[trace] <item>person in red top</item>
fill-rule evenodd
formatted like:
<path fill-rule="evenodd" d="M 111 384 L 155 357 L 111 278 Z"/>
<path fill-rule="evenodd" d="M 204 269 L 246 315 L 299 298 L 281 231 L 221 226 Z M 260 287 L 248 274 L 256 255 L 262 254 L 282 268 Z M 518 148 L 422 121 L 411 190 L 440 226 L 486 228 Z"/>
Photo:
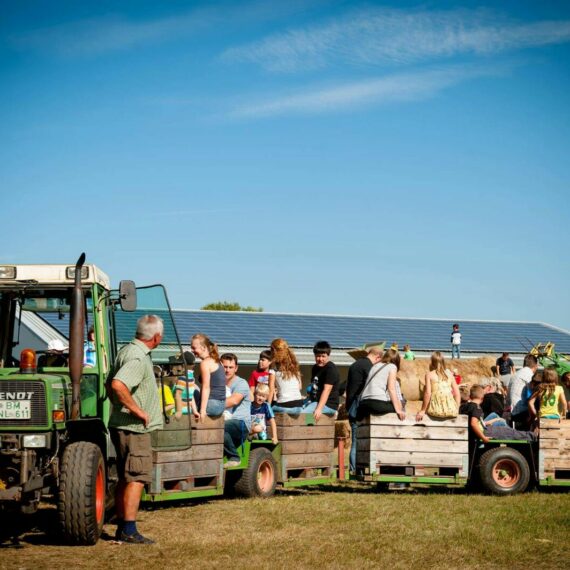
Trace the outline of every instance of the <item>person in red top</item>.
<path fill-rule="evenodd" d="M 255 388 L 259 384 L 269 384 L 270 364 L 271 364 L 272 356 L 271 351 L 267 350 L 264 350 L 260 353 L 257 368 L 251 374 L 248 382 L 250 389 L 251 400 L 253 401 Z"/>

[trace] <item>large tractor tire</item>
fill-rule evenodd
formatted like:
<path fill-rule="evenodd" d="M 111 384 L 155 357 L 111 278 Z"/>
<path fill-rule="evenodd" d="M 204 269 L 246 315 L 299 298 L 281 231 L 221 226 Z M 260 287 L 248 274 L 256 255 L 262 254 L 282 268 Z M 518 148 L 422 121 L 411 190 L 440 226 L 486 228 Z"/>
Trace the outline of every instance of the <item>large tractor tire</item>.
<path fill-rule="evenodd" d="M 498 495 L 511 495 L 523 492 L 527 489 L 530 479 L 530 469 L 527 461 L 523 455 L 518 451 L 509 447 L 498 447 L 487 451 L 481 456 L 479 464 L 479 471 L 481 483 L 484 489 L 493 494 Z"/>
<path fill-rule="evenodd" d="M 248 497 L 256 497 L 267 498 L 274 494 L 276 483 L 277 464 L 273 456 L 269 450 L 265 448 L 255 448 L 250 454 L 248 467 L 242 471 L 240 476 L 234 486 L 234 490 L 237 495 Z"/>
<path fill-rule="evenodd" d="M 58 513 L 61 530 L 66 541 L 72 544 L 81 545 L 92 545 L 97 542 L 101 534 L 104 520 L 106 487 L 105 464 L 100 448 L 95 444 L 87 442 L 78 442 L 69 445 L 64 452 L 61 467 L 60 485 L 58 497 Z"/>

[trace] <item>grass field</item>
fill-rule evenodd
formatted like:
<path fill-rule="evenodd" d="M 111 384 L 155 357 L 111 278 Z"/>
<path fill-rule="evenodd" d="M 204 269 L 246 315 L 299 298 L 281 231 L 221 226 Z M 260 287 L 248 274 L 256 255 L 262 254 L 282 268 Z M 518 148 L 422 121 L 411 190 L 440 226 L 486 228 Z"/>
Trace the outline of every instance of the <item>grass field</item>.
<path fill-rule="evenodd" d="M 453 568 L 570 568 L 570 494 L 532 493 L 506 498 L 431 491 L 377 493 L 372 488 L 332 485 L 320 488 L 283 492 L 269 500 L 217 500 L 141 511 L 139 519 L 139 530 L 158 541 L 154 546 L 136 546 L 116 544 L 111 539 L 115 527 L 106 524 L 104 538 L 94 547 L 62 547 L 53 531 L 55 523 L 54 510 L 47 508 L 27 522 L 27 530 L 16 528 L 16 521 L 2 520 L 1 568 L 35 569 L 40 568 L 232 568 Z"/>

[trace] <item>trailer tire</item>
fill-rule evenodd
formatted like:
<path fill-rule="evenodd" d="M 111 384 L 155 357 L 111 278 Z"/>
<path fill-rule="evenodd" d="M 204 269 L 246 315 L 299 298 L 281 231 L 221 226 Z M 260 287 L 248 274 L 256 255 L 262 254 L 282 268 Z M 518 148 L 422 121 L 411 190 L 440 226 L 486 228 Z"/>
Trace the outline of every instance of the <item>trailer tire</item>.
<path fill-rule="evenodd" d="M 481 456 L 479 464 L 479 472 L 482 485 L 484 489 L 493 494 L 498 495 L 511 495 L 523 492 L 527 489 L 530 479 L 530 469 L 527 461 L 523 455 L 518 451 L 509 447 L 497 447 L 487 451 Z"/>
<path fill-rule="evenodd" d="M 105 464 L 100 448 L 95 444 L 88 442 L 78 442 L 68 445 L 64 452 L 61 467 L 60 484 L 58 496 L 58 514 L 61 531 L 65 540 L 71 544 L 80 545 L 92 545 L 97 542 L 101 534 L 104 520 L 106 487 Z"/>
<path fill-rule="evenodd" d="M 277 464 L 273 456 L 269 450 L 265 448 L 257 448 L 250 452 L 248 467 L 242 471 L 234 486 L 234 490 L 236 494 L 244 497 L 256 497 L 267 498 L 273 495 L 275 491 L 276 483 Z"/>

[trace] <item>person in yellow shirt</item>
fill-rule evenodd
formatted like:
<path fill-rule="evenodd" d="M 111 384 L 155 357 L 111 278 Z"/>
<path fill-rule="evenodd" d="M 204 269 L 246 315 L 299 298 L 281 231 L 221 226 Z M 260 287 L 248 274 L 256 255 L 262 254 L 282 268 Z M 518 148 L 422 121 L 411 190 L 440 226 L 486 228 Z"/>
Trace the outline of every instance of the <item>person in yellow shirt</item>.
<path fill-rule="evenodd" d="M 544 370 L 542 382 L 529 400 L 529 408 L 531 415 L 538 418 L 555 419 L 560 419 L 566 415 L 567 404 L 563 389 L 559 384 L 558 374 L 554 368 L 548 368 Z"/>
<path fill-rule="evenodd" d="M 157 380 L 157 387 L 160 400 L 160 409 L 167 415 L 173 415 L 175 411 L 175 401 L 170 386 L 166 382 L 165 378 L 162 376 L 163 372 L 161 367 L 155 365 L 153 368 L 156 380 Z"/>

